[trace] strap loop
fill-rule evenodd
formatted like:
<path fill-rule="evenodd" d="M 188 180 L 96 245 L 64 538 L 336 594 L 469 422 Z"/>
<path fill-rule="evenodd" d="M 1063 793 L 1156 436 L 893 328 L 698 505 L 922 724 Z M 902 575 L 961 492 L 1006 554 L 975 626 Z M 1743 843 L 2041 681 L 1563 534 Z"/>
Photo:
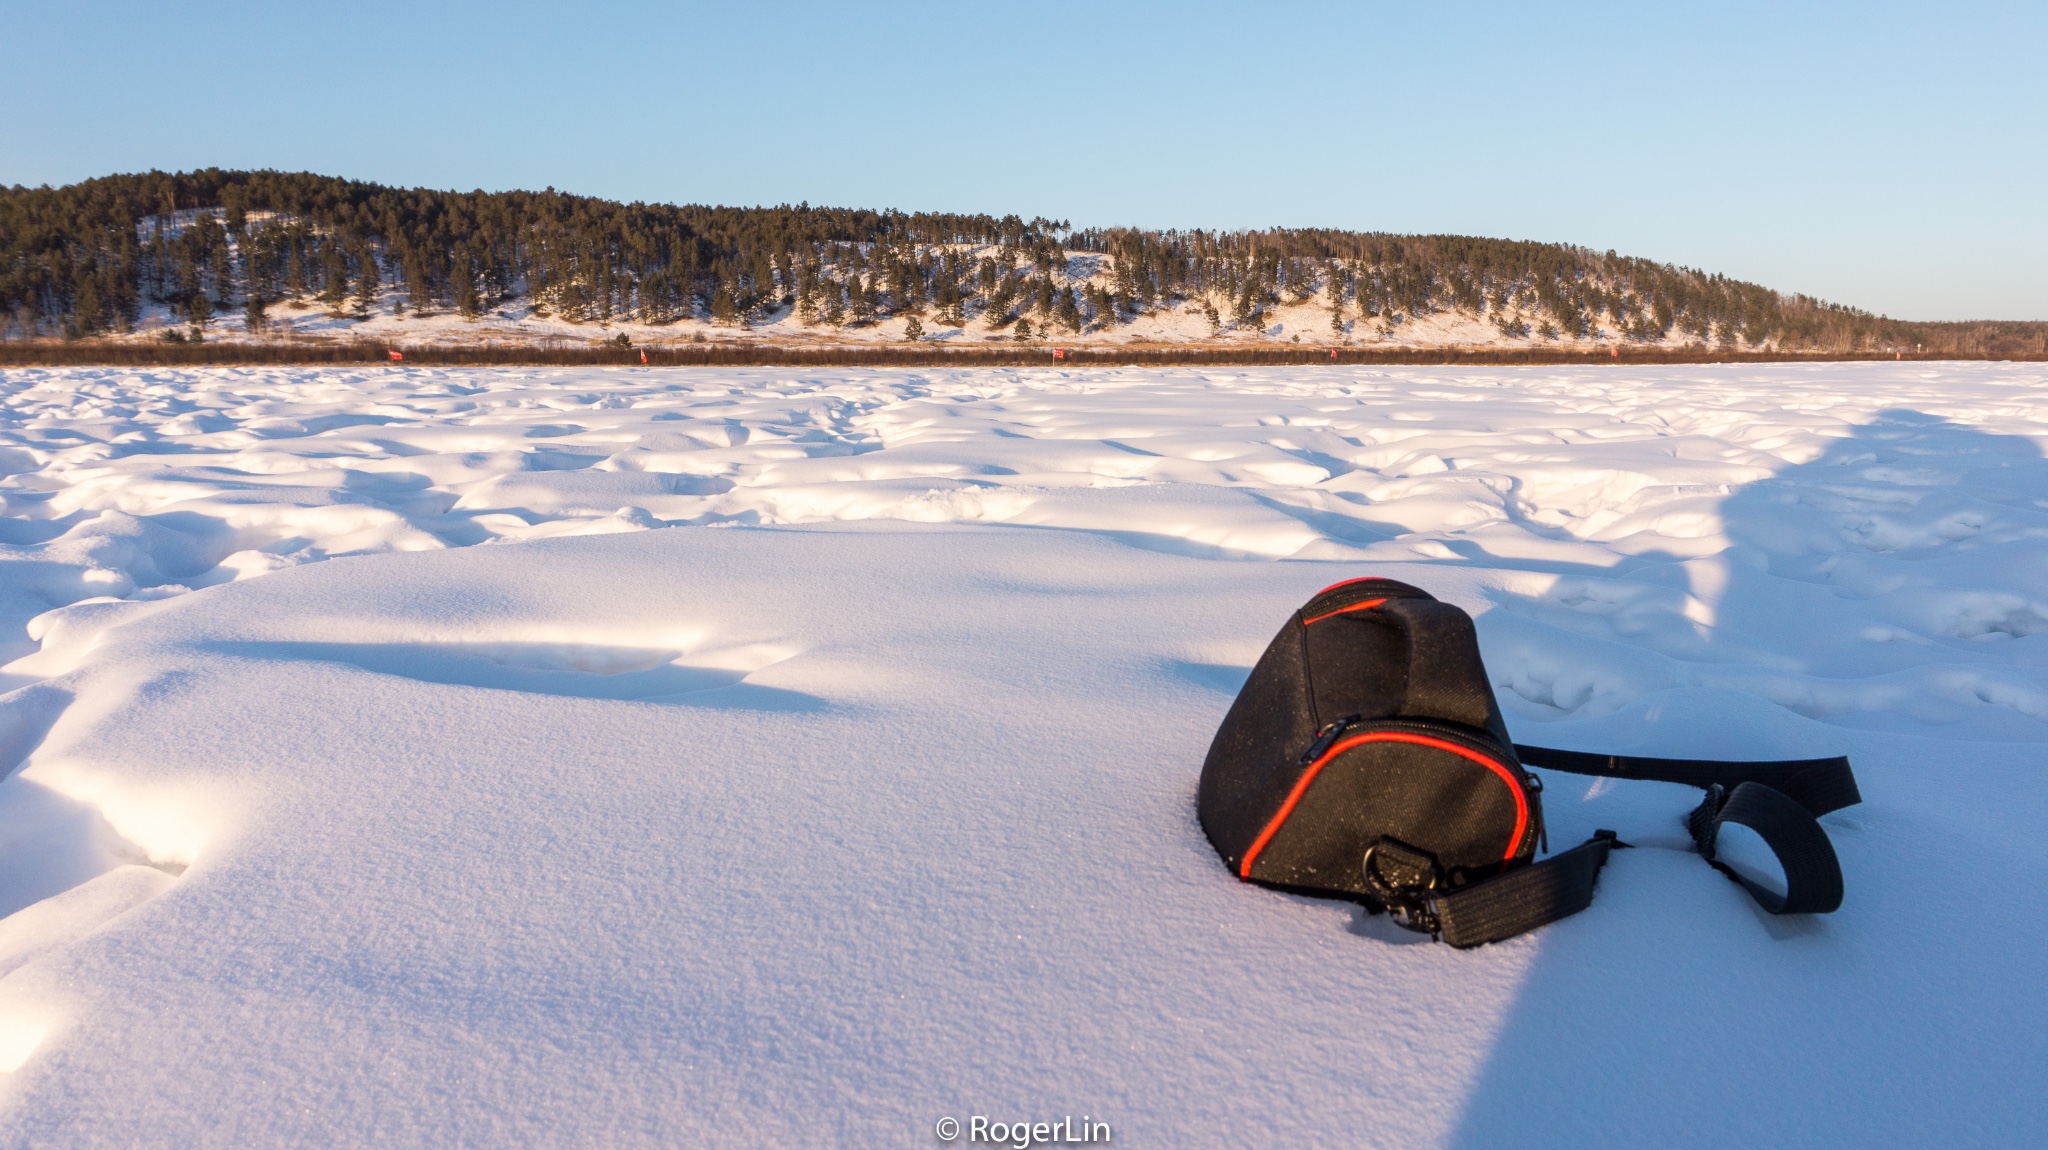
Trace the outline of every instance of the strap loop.
<path fill-rule="evenodd" d="M 1679 783 L 1705 788 L 1706 800 L 1687 817 L 1687 826 L 1704 859 L 1745 888 L 1771 914 L 1828 913 L 1838 908 L 1844 895 L 1839 861 L 1818 816 L 1862 801 L 1847 757 L 1769 761 L 1719 761 L 1599 755 L 1516 744 L 1514 750 L 1524 764 L 1585 775 Z M 1743 876 L 1716 858 L 1719 828 L 1730 821 L 1751 828 L 1767 843 L 1785 872 L 1786 890 L 1781 894 Z"/>
<path fill-rule="evenodd" d="M 1687 825 L 1703 858 L 1746 889 L 1759 904 L 1770 914 L 1829 913 L 1839 908 L 1845 892 L 1838 859 L 1823 828 L 1806 808 L 1777 790 L 1756 782 L 1743 782 L 1730 793 L 1717 784 L 1709 787 L 1705 800 L 1687 817 Z M 1776 856 L 1786 878 L 1786 890 L 1781 894 L 1740 874 L 1717 858 L 1719 831 L 1728 822 L 1753 829 Z"/>

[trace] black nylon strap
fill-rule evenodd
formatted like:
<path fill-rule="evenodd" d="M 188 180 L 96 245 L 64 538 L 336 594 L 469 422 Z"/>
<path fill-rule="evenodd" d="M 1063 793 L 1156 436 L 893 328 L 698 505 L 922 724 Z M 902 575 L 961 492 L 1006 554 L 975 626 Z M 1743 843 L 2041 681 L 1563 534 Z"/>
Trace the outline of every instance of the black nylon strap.
<path fill-rule="evenodd" d="M 1600 755 L 1517 744 L 1514 749 L 1524 765 L 1594 776 L 1678 783 L 1706 788 L 1708 797 L 1686 820 L 1701 856 L 1750 892 L 1762 908 L 1771 914 L 1830 913 L 1839 907 L 1844 893 L 1838 857 L 1817 817 L 1862 801 L 1847 757 L 1769 761 L 1692 760 Z M 1720 826 L 1732 822 L 1752 828 L 1773 852 L 1785 874 L 1787 887 L 1783 895 L 1743 876 L 1715 858 Z"/>
<path fill-rule="evenodd" d="M 1861 802 L 1861 797 L 1847 757 L 1772 761 L 1721 761 L 1602 755 L 1516 744 L 1513 749 L 1524 765 L 1595 776 L 1678 783 L 1706 788 L 1718 785 L 1731 792 L 1747 782 L 1760 783 L 1788 797 L 1815 817 Z"/>
<path fill-rule="evenodd" d="M 1830 913 L 1840 906 L 1844 894 L 1839 862 L 1827 834 L 1805 807 L 1777 790 L 1757 782 L 1744 782 L 1729 792 L 1717 785 L 1710 788 L 1704 802 L 1688 817 L 1687 825 L 1703 858 L 1746 889 L 1766 911 L 1773 914 Z M 1783 895 L 1751 880 L 1717 859 L 1719 829 L 1729 822 L 1752 828 L 1776 855 L 1787 882 Z"/>
<path fill-rule="evenodd" d="M 1583 845 L 1459 890 L 1437 896 L 1428 903 L 1444 942 L 1464 949 L 1506 939 L 1581 911 L 1591 904 L 1597 878 L 1612 849 L 1628 846 L 1617 839 L 1613 831 L 1601 830 Z"/>

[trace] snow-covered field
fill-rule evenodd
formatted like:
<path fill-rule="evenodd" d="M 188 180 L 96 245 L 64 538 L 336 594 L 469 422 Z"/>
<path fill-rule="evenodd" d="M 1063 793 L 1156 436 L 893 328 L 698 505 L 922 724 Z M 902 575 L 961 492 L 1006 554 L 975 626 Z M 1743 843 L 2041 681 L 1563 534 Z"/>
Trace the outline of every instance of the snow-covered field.
<path fill-rule="evenodd" d="M 1019 371 L 85 370 L 0 372 L 0 618 L 12 691 L 1 704 L 0 888 L 0 1141 L 10 1145 L 935 1145 L 939 1118 L 1108 1122 L 1117 1145 L 2016 1146 L 2048 1142 L 2048 899 L 2036 877 L 2048 860 L 2048 373 L 2037 366 L 1919 364 L 1530 370 Z M 1692 854 L 1679 822 L 1697 791 L 1548 776 L 1552 846 L 1613 826 L 1640 848 L 1615 855 L 1591 911 L 1530 936 L 1467 953 L 1427 944 L 1351 907 L 1237 884 L 1196 827 L 1191 796 L 1206 743 L 1248 666 L 1287 612 L 1323 584 L 1372 572 L 1412 581 L 1473 609 L 1510 724 L 1526 742 L 1680 756 L 1852 755 L 1867 802 L 1825 819 L 1844 864 L 1848 902 L 1828 918 L 1773 920 Z"/>

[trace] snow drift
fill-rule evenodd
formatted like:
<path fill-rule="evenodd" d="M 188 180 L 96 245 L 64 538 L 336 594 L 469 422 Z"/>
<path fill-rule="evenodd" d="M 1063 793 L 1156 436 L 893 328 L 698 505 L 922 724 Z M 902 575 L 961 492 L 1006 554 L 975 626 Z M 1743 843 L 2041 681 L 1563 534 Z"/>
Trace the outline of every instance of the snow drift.
<path fill-rule="evenodd" d="M 2028 366 L 1202 372 L 14 371 L 0 375 L 3 622 L 15 634 L 0 713 L 0 852 L 0 1136 L 14 1143 L 926 1144 L 939 1117 L 1107 1121 L 1126 1144 L 1720 1145 L 2037 1142 L 2048 1002 L 2030 968 L 2048 925 L 2038 889 L 2048 685 L 2048 481 L 2041 372 Z M 1849 885 L 1841 913 L 1780 922 L 1685 852 L 1686 789 L 1551 775 L 1547 808 L 1559 845 L 1611 826 L 1640 848 L 1614 856 L 1592 910 L 1531 936 L 1466 954 L 1423 945 L 1350 907 L 1236 884 L 1193 821 L 1193 779 L 1230 694 L 1285 613 L 1322 584 L 1373 572 L 1420 585 L 1475 612 L 1489 668 L 1517 737 L 1550 745 L 1674 756 L 1852 755 L 1867 802 L 1827 818 Z"/>

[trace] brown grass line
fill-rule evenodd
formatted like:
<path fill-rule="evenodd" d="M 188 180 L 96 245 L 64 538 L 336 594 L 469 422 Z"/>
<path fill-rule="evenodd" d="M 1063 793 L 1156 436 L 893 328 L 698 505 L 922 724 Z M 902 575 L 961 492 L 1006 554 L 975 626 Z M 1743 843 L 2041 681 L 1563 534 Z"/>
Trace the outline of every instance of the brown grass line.
<path fill-rule="evenodd" d="M 499 345 L 415 345 L 368 342 L 185 343 L 80 340 L 74 341 L 0 341 L 0 366 L 180 366 L 391 364 L 390 350 L 401 349 L 407 366 L 640 366 L 643 350 L 649 366 L 934 367 L 1146 367 L 1161 366 L 1465 365 L 1678 364 L 1867 361 L 1893 361 L 1893 353 L 1805 353 L 1623 348 L 1617 358 L 1608 349 L 1348 348 L 1302 347 L 1077 346 L 1065 349 L 1065 359 L 1055 360 L 1052 345 L 951 348 L 938 346 L 874 345 L 787 346 L 737 343 L 646 347 Z M 2048 357 L 1940 354 L 1904 355 L 1914 361 L 1961 360 L 2040 361 Z"/>

